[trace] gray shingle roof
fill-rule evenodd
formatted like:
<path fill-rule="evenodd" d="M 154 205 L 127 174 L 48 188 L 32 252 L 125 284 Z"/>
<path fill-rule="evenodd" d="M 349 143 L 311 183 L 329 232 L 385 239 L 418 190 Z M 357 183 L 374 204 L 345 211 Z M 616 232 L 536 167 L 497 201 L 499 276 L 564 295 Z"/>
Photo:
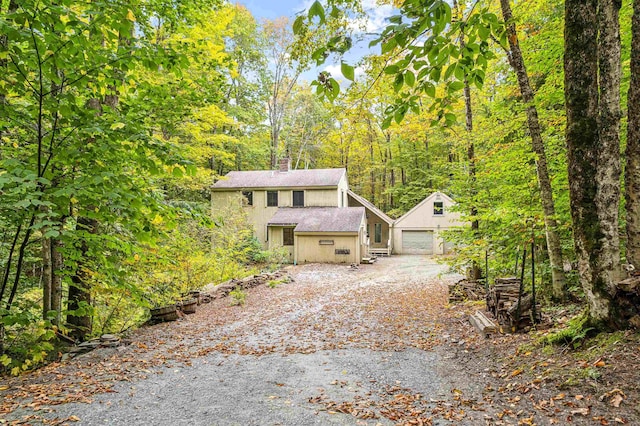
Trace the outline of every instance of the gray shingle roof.
<path fill-rule="evenodd" d="M 213 185 L 213 190 L 218 189 L 233 188 L 237 189 L 246 188 L 269 188 L 292 187 L 328 187 L 337 186 L 341 179 L 346 173 L 345 168 L 338 168 L 336 169 L 315 169 L 291 170 L 287 172 L 271 171 L 234 171 L 230 172 L 223 178 Z"/>
<path fill-rule="evenodd" d="M 279 208 L 272 218 L 269 220 L 268 225 L 282 226 L 283 225 L 297 225 L 294 232 L 358 232 L 366 210 L 362 207 L 350 207 L 346 208 L 330 207 L 305 207 L 303 208 Z"/>

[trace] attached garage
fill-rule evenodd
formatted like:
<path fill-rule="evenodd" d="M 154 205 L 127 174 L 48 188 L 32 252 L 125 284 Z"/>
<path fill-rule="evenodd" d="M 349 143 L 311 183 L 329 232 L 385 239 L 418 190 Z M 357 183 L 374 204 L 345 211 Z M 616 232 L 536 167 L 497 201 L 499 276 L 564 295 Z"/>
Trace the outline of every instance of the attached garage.
<path fill-rule="evenodd" d="M 402 230 L 402 246 L 404 254 L 433 254 L 433 231 L 421 230 Z"/>

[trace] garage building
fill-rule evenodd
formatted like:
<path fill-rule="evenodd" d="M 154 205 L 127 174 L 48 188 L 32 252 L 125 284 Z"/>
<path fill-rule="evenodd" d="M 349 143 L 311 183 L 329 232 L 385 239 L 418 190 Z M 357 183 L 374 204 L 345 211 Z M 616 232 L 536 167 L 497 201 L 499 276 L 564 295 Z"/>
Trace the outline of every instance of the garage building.
<path fill-rule="evenodd" d="M 442 231 L 465 224 L 460 221 L 460 214 L 451 211 L 451 207 L 456 203 L 448 196 L 440 192 L 434 192 L 404 215 L 395 221 L 393 228 L 393 254 L 424 254 L 428 255 L 439 254 L 447 254 L 451 249 L 451 244 L 444 240 Z"/>

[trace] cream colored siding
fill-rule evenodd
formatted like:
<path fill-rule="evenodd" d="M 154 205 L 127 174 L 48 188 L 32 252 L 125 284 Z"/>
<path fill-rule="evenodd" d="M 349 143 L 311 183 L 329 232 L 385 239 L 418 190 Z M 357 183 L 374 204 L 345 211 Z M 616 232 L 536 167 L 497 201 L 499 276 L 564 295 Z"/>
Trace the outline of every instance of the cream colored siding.
<path fill-rule="evenodd" d="M 261 189 L 253 190 L 253 206 L 242 205 L 242 190 L 222 191 L 213 191 L 211 196 L 212 202 L 212 212 L 215 218 L 216 212 L 220 212 L 232 205 L 242 206 L 242 207 L 247 216 L 247 220 L 253 225 L 256 238 L 262 243 L 264 248 L 268 248 L 266 230 L 267 224 L 279 207 L 291 207 L 293 203 L 293 190 L 271 189 Z M 334 189 L 304 189 L 305 207 L 338 207 L 340 189 L 332 188 Z M 278 190 L 278 207 L 267 207 L 267 190 L 274 191 Z"/>
<path fill-rule="evenodd" d="M 442 237 L 441 232 L 450 228 L 465 225 L 460 219 L 460 214 L 449 211 L 455 204 L 449 197 L 443 194 L 434 193 L 432 194 L 395 222 L 393 233 L 393 252 L 397 254 L 405 254 L 407 251 L 403 247 L 403 231 L 427 231 L 432 233 L 432 250 L 433 254 L 445 254 L 446 250 L 450 250 L 449 246 L 445 247 L 445 243 Z M 434 214 L 434 201 L 442 202 L 444 206 L 444 214 L 440 215 Z M 415 252 L 415 247 L 409 247 L 408 251 Z"/>
<path fill-rule="evenodd" d="M 304 201 L 306 207 L 339 207 L 339 190 L 333 189 L 309 189 L 305 190 Z"/>
<path fill-rule="evenodd" d="M 348 207 L 364 207 L 366 211 L 365 228 L 365 235 L 368 235 L 369 239 L 369 246 L 363 252 L 365 256 L 369 256 L 369 249 L 384 249 L 391 250 L 393 243 L 393 220 L 378 210 L 374 205 L 373 209 L 368 202 L 364 204 L 358 199 L 359 197 L 351 191 L 348 191 L 347 196 Z M 376 224 L 381 225 L 381 241 L 376 244 L 375 237 L 375 228 Z"/>
<path fill-rule="evenodd" d="M 256 238 L 266 247 L 267 238 L 266 231 L 266 226 L 268 222 L 273 215 L 277 211 L 278 207 L 267 207 L 266 195 L 266 191 L 262 190 L 254 191 L 254 206 L 245 206 L 244 210 L 247 215 L 248 222 L 254 224 L 254 230 Z"/>
<path fill-rule="evenodd" d="M 223 191 L 218 192 L 212 192 L 211 197 L 212 208 L 212 212 L 215 216 L 216 212 L 222 211 L 228 207 L 233 205 L 240 206 L 242 203 L 242 193 L 238 191 Z"/>
<path fill-rule="evenodd" d="M 336 192 L 337 198 L 337 202 L 336 206 L 341 207 L 347 207 L 349 206 L 347 193 L 349 189 L 348 182 L 346 174 L 345 174 L 340 181 Z"/>
<path fill-rule="evenodd" d="M 359 263 L 360 258 L 360 247 L 358 234 L 340 235 L 327 233 L 321 234 L 310 234 L 296 233 L 296 263 L 311 263 L 315 262 L 328 263 Z M 334 244 L 330 245 L 320 244 L 320 240 L 333 240 Z M 350 250 L 348 255 L 334 253 L 337 250 L 345 250 Z"/>
<path fill-rule="evenodd" d="M 351 199 L 349 202 L 350 206 L 364 207 L 366 209 L 368 218 L 366 220 L 366 232 L 369 236 L 370 247 L 375 248 L 384 248 L 388 247 L 391 231 L 388 223 L 355 199 Z M 381 225 L 381 241 L 378 243 L 375 242 L 375 225 L 376 223 Z"/>
<path fill-rule="evenodd" d="M 286 250 L 288 254 L 288 262 L 293 264 L 294 260 L 294 246 L 283 246 L 283 227 L 270 226 L 268 229 L 269 234 L 268 249 L 271 250 L 279 249 Z"/>
<path fill-rule="evenodd" d="M 237 209 L 245 214 L 248 222 L 253 227 L 255 236 L 263 245 L 264 249 L 279 249 L 288 251 L 290 262 L 360 263 L 362 256 L 368 253 L 366 242 L 366 220 L 364 216 L 358 232 L 352 226 L 348 229 L 355 232 L 328 232 L 294 233 L 294 246 L 283 246 L 283 228 L 288 226 L 267 226 L 280 207 L 293 207 L 293 191 L 304 191 L 304 207 L 328 207 L 343 208 L 349 206 L 347 174 L 342 171 L 342 176 L 336 186 L 336 180 L 329 186 L 296 187 L 293 179 L 287 179 L 287 187 L 265 179 L 265 187 L 254 189 L 260 178 L 254 176 L 248 188 L 241 188 L 243 175 L 238 172 L 232 176 L 236 183 L 226 188 L 222 185 L 215 186 L 211 195 L 211 205 L 213 218 L 231 214 L 231 209 Z M 278 191 L 278 206 L 267 206 L 267 191 Z M 252 205 L 243 205 L 242 191 L 252 191 Z M 389 234 L 388 225 L 383 223 L 383 238 L 385 244 Z M 285 177 L 294 175 L 276 175 L 272 172 L 270 177 L 276 176 L 280 182 Z M 336 254 L 335 250 L 348 250 L 350 254 Z M 307 180 L 311 186 L 313 180 Z M 322 239 L 326 244 L 319 244 Z M 326 243 L 333 240 L 333 244 Z"/>
<path fill-rule="evenodd" d="M 381 219 L 380 219 L 371 212 L 368 221 L 368 232 L 370 243 L 371 248 L 386 248 L 388 245 L 390 233 L 390 229 L 388 224 Z M 381 229 L 381 241 L 376 243 L 375 238 L 375 225 L 380 223 Z"/>

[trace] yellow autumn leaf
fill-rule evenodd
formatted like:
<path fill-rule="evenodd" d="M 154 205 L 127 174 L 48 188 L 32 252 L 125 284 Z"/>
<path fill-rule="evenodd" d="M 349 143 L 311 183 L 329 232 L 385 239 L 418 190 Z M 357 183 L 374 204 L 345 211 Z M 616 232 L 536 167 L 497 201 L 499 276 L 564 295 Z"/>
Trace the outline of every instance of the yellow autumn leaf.
<path fill-rule="evenodd" d="M 135 22 L 136 20 L 135 16 L 131 10 L 129 8 L 127 15 L 127 19 L 132 22 Z"/>

